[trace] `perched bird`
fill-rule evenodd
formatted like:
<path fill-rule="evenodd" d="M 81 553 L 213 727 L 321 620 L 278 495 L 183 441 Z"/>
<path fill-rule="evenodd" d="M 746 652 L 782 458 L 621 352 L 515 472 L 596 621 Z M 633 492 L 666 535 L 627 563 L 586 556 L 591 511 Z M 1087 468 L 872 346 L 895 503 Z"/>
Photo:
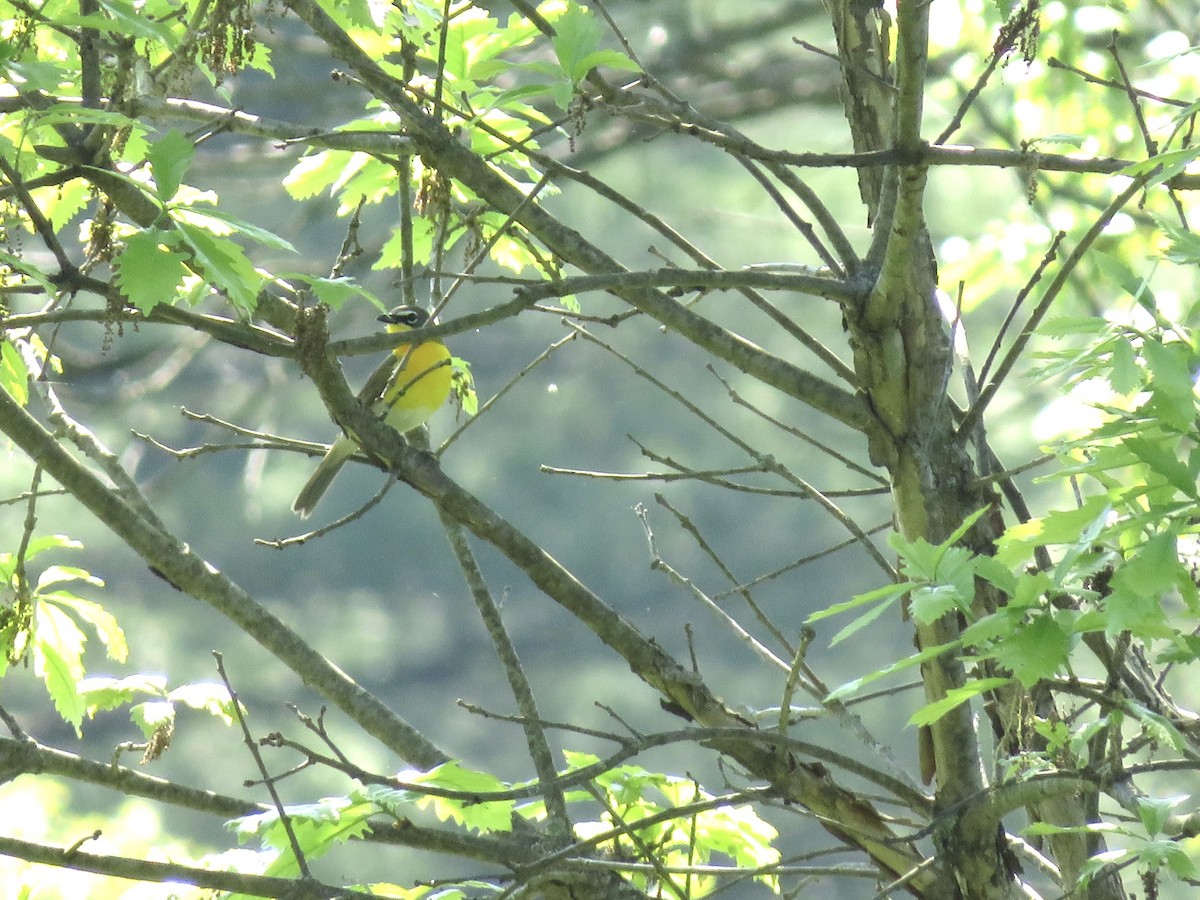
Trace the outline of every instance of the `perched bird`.
<path fill-rule="evenodd" d="M 442 342 L 434 340 L 411 344 L 399 344 L 392 352 L 392 356 L 373 373 L 358 395 L 359 402 L 365 404 L 387 424 L 402 434 L 424 424 L 445 402 L 451 390 L 453 376 L 450 352 Z M 348 458 L 358 450 L 358 443 L 352 435 L 344 433 L 338 436 L 298 495 L 292 506 L 293 511 L 303 518 L 309 516 Z M 377 318 L 390 333 L 401 333 L 426 326 L 430 313 L 416 306 L 400 306 Z"/>

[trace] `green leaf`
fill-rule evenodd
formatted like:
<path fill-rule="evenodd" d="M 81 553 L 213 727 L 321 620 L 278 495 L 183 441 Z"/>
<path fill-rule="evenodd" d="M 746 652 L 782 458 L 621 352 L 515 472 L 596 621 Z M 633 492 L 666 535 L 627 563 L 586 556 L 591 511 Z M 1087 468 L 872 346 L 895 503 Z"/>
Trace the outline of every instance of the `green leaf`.
<path fill-rule="evenodd" d="M 97 711 L 114 709 L 132 702 L 137 696 L 165 696 L 166 680 L 160 676 L 138 674 L 119 679 L 106 676 L 95 676 L 84 678 L 78 683 L 78 692 L 86 707 L 87 717 L 93 717 Z"/>
<path fill-rule="evenodd" d="M 1159 744 L 1171 747 L 1179 753 L 1187 753 L 1188 740 L 1169 719 L 1142 706 L 1131 701 L 1126 701 L 1128 706 L 1135 714 L 1142 727 L 1150 738 Z"/>
<path fill-rule="evenodd" d="M 910 582 L 888 584 L 868 592 L 854 596 L 849 600 L 838 603 L 813 613 L 807 618 L 806 623 L 810 624 L 825 618 L 868 604 L 881 600 L 892 600 L 904 594 L 917 585 Z"/>
<path fill-rule="evenodd" d="M 1180 265 L 1193 265 L 1200 264 L 1200 237 L 1193 232 L 1163 218 L 1158 218 L 1159 225 L 1170 238 L 1171 243 L 1164 255 L 1166 259 Z"/>
<path fill-rule="evenodd" d="M 1124 439 L 1121 444 L 1132 451 L 1151 471 L 1160 475 L 1173 487 L 1189 498 L 1198 499 L 1195 479 L 1189 469 L 1180 459 L 1172 439 L 1172 447 L 1169 451 L 1161 441 L 1155 441 L 1145 437 L 1130 436 Z"/>
<path fill-rule="evenodd" d="M 565 12 L 554 23 L 556 33 L 552 42 L 556 56 L 568 79 L 576 85 L 583 81 L 594 66 L 601 65 L 640 72 L 639 67 L 625 56 L 613 50 L 602 49 L 600 45 L 603 37 L 603 31 L 596 17 L 571 0 Z"/>
<path fill-rule="evenodd" d="M 131 127 L 144 130 L 144 125 L 124 114 L 117 111 L 85 107 L 77 103 L 54 103 L 32 114 L 32 123 L 40 126 L 49 125 L 55 126 L 64 124 L 77 125 L 101 125 L 116 128 L 126 128 Z"/>
<path fill-rule="evenodd" d="M 170 304 L 176 297 L 177 290 L 188 273 L 187 256 L 173 249 L 179 239 L 172 233 L 155 229 L 136 233 L 127 238 L 123 249 L 114 262 L 117 284 L 128 299 L 142 314 L 149 315 L 160 302 Z"/>
<path fill-rule="evenodd" d="M 1125 261 L 1115 256 L 1099 251 L 1093 251 L 1092 256 L 1094 263 L 1101 272 L 1125 291 L 1138 303 L 1151 312 L 1157 309 L 1158 304 L 1148 285 L 1148 278 L 1139 275 L 1133 271 Z M 1097 317 L 1097 321 L 1104 322 L 1103 318 Z"/>
<path fill-rule="evenodd" d="M 364 299 L 383 312 L 389 309 L 376 295 L 350 279 L 345 277 L 333 279 L 316 277 L 302 273 L 282 273 L 277 276 L 283 282 L 302 282 L 317 300 L 335 310 L 341 309 L 350 299 Z"/>
<path fill-rule="evenodd" d="M 109 18 L 99 14 L 80 15 L 69 12 L 55 12 L 55 22 L 73 26 L 93 28 L 97 30 L 139 39 L 145 39 L 169 48 L 175 47 L 179 42 L 171 28 L 129 5 L 118 0 L 100 0 L 99 7 L 109 13 Z"/>
<path fill-rule="evenodd" d="M 300 200 L 310 199 L 339 180 L 347 166 L 356 160 L 358 166 L 365 165 L 367 159 L 365 154 L 354 154 L 349 151 L 326 150 L 301 157 L 281 183 L 293 199 Z"/>
<path fill-rule="evenodd" d="M 147 740 L 151 739 L 161 728 L 173 728 L 176 716 L 175 706 L 171 702 L 160 700 L 153 700 L 134 705 L 130 711 L 131 720 L 140 729 Z"/>
<path fill-rule="evenodd" d="M 1186 800 L 1186 796 L 1178 796 L 1171 798 L 1159 798 L 1148 796 L 1138 796 L 1136 800 L 1138 814 L 1149 837 L 1153 838 L 1162 833 L 1165 826 L 1170 816 L 1171 810 Z"/>
<path fill-rule="evenodd" d="M 26 261 L 14 254 L 0 247 L 0 266 L 10 269 L 24 278 L 37 284 L 47 296 L 54 296 L 58 289 L 41 268 Z M 10 279 L 14 282 L 18 279 Z"/>
<path fill-rule="evenodd" d="M 378 791 L 371 788 L 364 793 L 386 811 L 397 816 L 407 815 L 402 806 L 409 804 L 431 809 L 440 819 L 483 831 L 510 831 L 515 803 L 511 800 L 481 801 L 452 799 L 423 794 L 418 790 L 399 790 L 384 788 Z M 408 769 L 397 774 L 397 780 L 417 785 L 425 785 L 472 794 L 480 795 L 508 789 L 508 785 L 488 773 L 466 768 L 456 761 L 450 761 L 425 772 Z"/>
<path fill-rule="evenodd" d="M 879 603 L 873 608 L 854 619 L 836 633 L 830 641 L 829 647 L 835 646 L 878 618 L 892 606 L 893 597 Z"/>
<path fill-rule="evenodd" d="M 1067 661 L 1069 649 L 1069 636 L 1051 614 L 1036 615 L 1029 623 L 1016 626 L 1011 634 L 997 642 L 986 655 L 993 657 L 1028 688 L 1041 679 L 1054 675 Z"/>
<path fill-rule="evenodd" d="M 1084 533 L 1096 523 L 1105 523 L 1112 511 L 1107 496 L 1095 495 L 1085 499 L 1083 505 L 1075 509 L 1052 511 L 1045 516 L 1011 526 L 999 539 L 996 558 L 1011 568 L 1020 564 L 1028 558 L 1034 546 L 1061 544 L 1076 544 Z"/>
<path fill-rule="evenodd" d="M 268 230 L 231 215 L 216 207 L 187 206 L 173 208 L 182 213 L 186 213 L 190 220 L 207 219 L 221 223 L 234 233 L 240 234 L 272 249 L 293 253 L 299 252 L 290 242 Z"/>
<path fill-rule="evenodd" d="M 104 587 L 104 581 L 81 568 L 70 566 L 53 565 L 46 568 L 38 577 L 36 584 L 36 588 L 39 592 L 52 585 L 78 581 L 98 587 Z"/>
<path fill-rule="evenodd" d="M 1200 147 L 1190 147 L 1165 152 L 1131 164 L 1120 170 L 1117 174 L 1133 177 L 1149 173 L 1161 166 L 1162 170 L 1147 181 L 1147 186 L 1153 186 L 1164 182 L 1183 172 L 1200 154 Z"/>
<path fill-rule="evenodd" d="M 72 618 L 54 604 L 38 601 L 36 609 L 36 621 L 33 647 L 34 671 L 43 681 L 57 711 L 66 722 L 74 727 L 77 735 L 81 737 L 81 728 L 86 706 L 78 691 L 78 685 L 84 674 L 82 658 L 86 638 Z"/>
<path fill-rule="evenodd" d="M 863 687 L 891 674 L 919 665 L 959 646 L 960 641 L 953 641 L 928 648 L 861 677 L 845 683 L 828 694 L 825 699 L 826 702 L 843 699 L 857 692 Z"/>
<path fill-rule="evenodd" d="M 1148 387 L 1153 394 L 1155 411 L 1171 426 L 1185 433 L 1193 426 L 1196 415 L 1196 407 L 1192 371 L 1196 364 L 1195 356 L 1188 347 L 1181 342 L 1163 343 L 1147 340 L 1142 349 L 1151 375 Z"/>
<path fill-rule="evenodd" d="M 64 534 L 49 534 L 32 538 L 26 552 L 26 560 L 31 559 L 43 552 L 55 549 L 69 549 L 74 550 L 83 549 L 84 545 L 79 541 Z"/>
<path fill-rule="evenodd" d="M 233 724 L 235 712 L 232 699 L 227 688 L 222 684 L 207 682 L 200 682 L 180 686 L 171 690 L 167 698 L 176 703 L 181 703 L 193 709 L 207 713 L 229 725 Z"/>
<path fill-rule="evenodd" d="M 101 641 L 105 645 L 109 658 L 119 662 L 125 662 L 128 656 L 128 647 L 125 635 L 114 616 L 98 603 L 69 595 L 62 592 L 57 592 L 46 598 L 76 612 L 77 616 L 92 625 Z"/>
<path fill-rule="evenodd" d="M 1136 636 L 1147 638 L 1170 638 L 1175 631 L 1166 624 L 1166 616 L 1160 601 L 1162 595 L 1176 586 L 1181 578 L 1189 577 L 1179 560 L 1176 550 L 1176 538 L 1173 533 L 1163 532 L 1147 540 L 1130 559 L 1117 569 L 1111 580 L 1112 592 L 1105 602 L 1106 632 L 1112 635 L 1128 630 Z"/>
<path fill-rule="evenodd" d="M 969 606 L 969 597 L 964 597 L 955 586 L 947 584 L 926 585 L 912 591 L 909 607 L 910 616 L 919 624 L 928 624 L 955 610 L 961 610 Z"/>
<path fill-rule="evenodd" d="M 28 403 L 29 389 L 29 372 L 19 350 L 6 338 L 0 338 L 0 388 L 10 395 L 18 405 L 23 407 Z"/>
<path fill-rule="evenodd" d="M 174 197 L 178 190 L 194 156 L 195 148 L 191 140 L 177 130 L 171 130 L 160 139 L 151 143 L 147 153 L 147 157 L 155 183 L 158 197 L 165 202 Z"/>
<path fill-rule="evenodd" d="M 944 698 L 930 703 L 919 709 L 910 717 L 908 724 L 914 726 L 930 725 L 958 706 L 981 694 L 1009 683 L 1012 679 L 1004 678 L 986 678 L 970 681 L 962 687 L 948 691 Z"/>
<path fill-rule="evenodd" d="M 182 222 L 176 222 L 177 229 L 202 265 L 204 278 L 216 289 L 226 295 L 235 308 L 248 315 L 253 313 L 263 278 L 255 269 L 240 246 L 232 240 L 216 237 L 196 226 Z"/>
<path fill-rule="evenodd" d="M 962 631 L 960 637 L 966 647 L 979 647 L 998 638 L 1009 635 L 1021 624 L 1018 611 L 1008 607 L 1004 607 L 996 612 L 981 618 L 970 624 Z"/>
<path fill-rule="evenodd" d="M 1141 371 L 1137 364 L 1136 354 L 1130 341 L 1122 336 L 1118 336 L 1114 341 L 1108 378 L 1113 390 L 1120 395 L 1128 395 L 1141 388 Z"/>

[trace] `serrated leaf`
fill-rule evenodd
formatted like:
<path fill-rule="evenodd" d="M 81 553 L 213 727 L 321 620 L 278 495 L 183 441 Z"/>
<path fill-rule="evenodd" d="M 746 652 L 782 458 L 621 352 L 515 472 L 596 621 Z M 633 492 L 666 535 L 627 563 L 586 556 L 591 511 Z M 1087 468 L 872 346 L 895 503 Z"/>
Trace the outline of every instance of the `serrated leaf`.
<path fill-rule="evenodd" d="M 108 16 L 98 14 L 80 15 L 68 11 L 56 12 L 54 22 L 77 27 L 85 27 L 138 39 L 146 39 L 169 48 L 177 45 L 178 41 L 170 27 L 118 0 L 99 0 L 99 7 L 107 12 Z"/>
<path fill-rule="evenodd" d="M 1016 626 L 1010 634 L 996 643 L 988 655 L 994 656 L 1000 664 L 1010 671 L 1026 687 L 1030 687 L 1040 680 L 1054 675 L 1067 661 L 1069 649 L 1069 637 L 1058 622 L 1049 614 L 1035 616 L 1030 622 Z"/>
<path fill-rule="evenodd" d="M 418 807 L 432 809 L 439 819 L 483 831 L 506 831 L 511 829 L 514 800 L 485 801 L 481 802 L 460 800 L 425 795 L 416 797 Z M 507 789 L 508 785 L 488 773 L 468 769 L 456 761 L 450 761 L 425 772 L 410 770 L 399 773 L 397 777 L 400 781 L 481 795 Z"/>
<path fill-rule="evenodd" d="M 1135 710 L 1139 721 L 1149 737 L 1161 745 L 1170 746 L 1178 752 L 1183 753 L 1187 752 L 1188 740 L 1169 719 L 1138 704 L 1128 701 L 1131 708 Z"/>
<path fill-rule="evenodd" d="M 14 272 L 39 285 L 47 296 L 54 296 L 58 289 L 41 268 L 26 261 L 0 247 L 0 264 Z"/>
<path fill-rule="evenodd" d="M 1044 516 L 1011 526 L 998 541 L 997 558 L 1010 567 L 1018 565 L 1027 558 L 1032 547 L 1043 545 L 1066 544 L 1074 545 L 1089 528 L 1098 522 L 1102 525 L 1107 522 L 1112 510 L 1106 495 L 1095 495 L 1085 499 L 1080 508 L 1053 511 Z"/>
<path fill-rule="evenodd" d="M 1038 333 L 1050 337 L 1060 337 L 1080 335 L 1094 335 L 1102 332 L 1110 327 L 1103 319 L 1093 316 L 1056 316 L 1048 319 L 1038 326 Z"/>
<path fill-rule="evenodd" d="M 310 199 L 332 185 L 352 155 L 349 151 L 340 151 L 326 150 L 301 157 L 281 183 L 294 200 L 303 200 Z"/>
<path fill-rule="evenodd" d="M 887 611 L 891 605 L 891 601 L 883 601 L 874 608 L 857 617 L 837 632 L 831 639 L 829 644 L 831 648 L 845 640 L 881 616 L 883 612 Z"/>
<path fill-rule="evenodd" d="M 1148 285 L 1148 279 L 1135 273 L 1123 259 L 1101 251 L 1094 251 L 1091 255 L 1094 263 L 1101 272 L 1125 291 L 1137 302 L 1150 311 L 1157 310 L 1158 303 Z M 1097 317 L 1103 323 L 1103 318 Z"/>
<path fill-rule="evenodd" d="M 81 727 L 86 707 L 78 692 L 78 685 L 84 674 L 82 658 L 86 638 L 72 618 L 54 604 L 38 601 L 36 609 L 36 622 L 33 645 L 34 671 L 43 681 L 57 711 L 66 722 L 74 727 L 76 734 L 81 736 Z"/>
<path fill-rule="evenodd" d="M 176 716 L 175 704 L 161 700 L 155 700 L 137 704 L 130 708 L 131 721 L 140 729 L 147 740 L 151 739 L 161 728 L 173 728 Z"/>
<path fill-rule="evenodd" d="M 80 567 L 55 565 L 48 567 L 40 573 L 36 583 L 36 589 L 40 592 L 52 585 L 76 581 L 80 581 L 98 587 L 103 587 L 105 582 L 101 579 Z"/>
<path fill-rule="evenodd" d="M 214 288 L 226 295 L 235 308 L 246 314 L 252 314 L 256 305 L 258 292 L 264 278 L 256 271 L 240 246 L 232 240 L 216 237 L 198 227 L 188 223 L 176 222 L 177 229 L 202 265 L 204 277 Z"/>
<path fill-rule="evenodd" d="M 1006 607 L 971 623 L 962 631 L 960 637 L 966 647 L 977 647 L 1004 636 L 1011 634 L 1017 624 L 1013 613 Z"/>
<path fill-rule="evenodd" d="M 114 616 L 98 603 L 61 592 L 57 592 L 47 598 L 75 612 L 79 617 L 93 626 L 98 637 L 105 646 L 108 657 L 118 662 L 125 662 L 128 656 L 128 647 L 125 635 Z"/>
<path fill-rule="evenodd" d="M 969 604 L 969 598 L 965 598 L 955 586 L 947 584 L 926 585 L 912 591 L 909 606 L 909 613 L 914 620 L 922 624 L 930 624 L 950 612 L 963 609 Z"/>
<path fill-rule="evenodd" d="M 386 311 L 387 307 L 377 296 L 349 278 L 322 278 L 300 273 L 280 273 L 277 278 L 285 282 L 298 282 L 305 284 L 317 301 L 326 305 L 335 310 L 341 309 L 351 299 L 364 299 L 382 312 Z"/>
<path fill-rule="evenodd" d="M 373 804 L 353 803 L 346 797 L 323 798 L 317 803 L 285 807 L 294 834 L 306 859 L 317 859 L 336 845 L 361 836 L 370 829 L 369 818 L 376 811 Z M 293 854 L 290 840 L 277 817 L 264 834 L 264 841 L 282 852 L 263 874 L 268 876 L 292 878 L 299 874 L 299 867 Z"/>
<path fill-rule="evenodd" d="M 1158 222 L 1163 231 L 1170 237 L 1171 243 L 1164 255 L 1166 259 L 1180 265 L 1192 265 L 1200 263 L 1200 237 L 1190 230 L 1181 227 L 1172 222 L 1159 218 Z"/>
<path fill-rule="evenodd" d="M 594 68 L 602 66 L 625 71 L 640 72 L 641 68 L 637 63 L 619 51 L 612 49 L 601 49 L 584 56 L 577 64 L 580 69 L 586 72 Z"/>
<path fill-rule="evenodd" d="M 0 386 L 19 406 L 24 407 L 28 401 L 29 372 L 19 351 L 11 342 L 4 338 L 0 338 Z"/>
<path fill-rule="evenodd" d="M 205 712 L 229 725 L 234 721 L 233 701 L 225 685 L 209 682 L 200 682 L 180 686 L 171 690 L 167 697 L 172 701 L 183 704 L 199 711 Z"/>
<path fill-rule="evenodd" d="M 1176 550 L 1176 538 L 1173 533 L 1165 532 L 1154 536 L 1142 544 L 1133 557 L 1118 567 L 1111 581 L 1112 590 L 1104 605 L 1107 633 L 1114 634 L 1127 630 L 1140 637 L 1151 638 L 1170 638 L 1175 632 L 1166 624 L 1166 615 L 1160 600 L 1161 596 L 1189 576 L 1179 560 Z"/>
<path fill-rule="evenodd" d="M 910 582 L 889 584 L 865 593 L 856 595 L 849 600 L 834 604 L 811 614 L 806 620 L 807 624 L 865 605 L 882 600 L 891 600 L 902 595 L 916 586 Z"/>
<path fill-rule="evenodd" d="M 1196 482 L 1188 468 L 1180 459 L 1174 447 L 1169 451 L 1161 441 L 1155 441 L 1144 437 L 1130 436 L 1122 441 L 1123 446 L 1130 450 L 1152 471 L 1160 475 L 1173 487 L 1189 498 L 1198 499 Z"/>
<path fill-rule="evenodd" d="M 55 549 L 69 549 L 76 550 L 81 549 L 85 546 L 79 541 L 61 533 L 56 534 L 40 535 L 30 540 L 26 553 L 26 560 L 32 559 L 43 552 Z"/>
<path fill-rule="evenodd" d="M 221 223 L 229 228 L 232 233 L 241 234 L 263 245 L 276 250 L 294 253 L 298 252 L 290 242 L 266 229 L 231 215 L 216 207 L 188 206 L 185 211 L 191 220 L 207 219 Z M 184 212 L 184 208 L 176 207 L 179 212 Z"/>
<path fill-rule="evenodd" d="M 1184 795 L 1171 798 L 1162 798 L 1147 796 L 1138 796 L 1136 800 L 1138 814 L 1149 837 L 1153 838 L 1161 834 L 1170 816 L 1172 809 L 1187 799 Z"/>
<path fill-rule="evenodd" d="M 556 19 L 554 25 L 556 34 L 552 42 L 556 56 L 568 79 L 574 84 L 581 83 L 595 66 L 603 64 L 612 67 L 636 71 L 641 71 L 631 60 L 614 50 L 606 50 L 600 46 L 603 38 L 603 29 L 594 15 L 586 11 L 572 0 L 563 15 Z"/>
<path fill-rule="evenodd" d="M 144 130 L 144 125 L 124 114 L 113 110 L 85 107 L 77 103 L 54 103 L 32 114 L 30 124 L 43 125 L 101 125 L 117 128 L 135 127 Z"/>
<path fill-rule="evenodd" d="M 151 142 L 147 152 L 147 157 L 154 180 L 158 196 L 163 202 L 168 201 L 175 196 L 194 157 L 195 148 L 191 140 L 178 130 L 171 130 L 156 141 Z"/>
<path fill-rule="evenodd" d="M 132 702 L 136 697 L 145 695 L 161 696 L 165 693 L 166 681 L 163 677 L 144 674 L 139 674 L 120 679 L 104 676 L 95 676 L 83 678 L 78 684 L 77 689 L 86 706 L 88 718 L 93 717 L 97 711 L 114 709 Z"/>
<path fill-rule="evenodd" d="M 186 255 L 173 249 L 177 239 L 172 233 L 153 229 L 130 235 L 114 263 L 117 284 L 128 299 L 142 314 L 149 315 L 160 302 L 169 304 L 175 299 L 178 288 L 188 273 Z"/>
<path fill-rule="evenodd" d="M 925 705 L 912 714 L 908 722 L 911 726 L 930 725 L 958 706 L 981 694 L 995 689 L 1010 682 L 1010 678 L 987 678 L 970 681 L 962 687 L 948 691 L 945 697 Z"/>
<path fill-rule="evenodd" d="M 1182 432 L 1188 432 L 1197 416 L 1192 371 L 1196 363 L 1195 355 L 1183 342 L 1163 343 L 1147 340 L 1143 346 L 1143 354 L 1151 376 L 1148 386 L 1154 397 L 1154 410 L 1171 426 Z"/>
<path fill-rule="evenodd" d="M 1114 392 L 1121 395 L 1129 395 L 1141 387 L 1141 373 L 1133 347 L 1129 340 L 1123 336 L 1118 336 L 1115 340 L 1113 346 L 1110 367 L 1108 373 L 1108 379 Z"/>
<path fill-rule="evenodd" d="M 960 645 L 960 641 L 953 641 L 931 647 L 909 656 L 889 665 L 841 685 L 826 696 L 825 702 L 844 699 L 860 690 L 865 686 L 887 676 L 921 664 L 945 653 Z"/>
<path fill-rule="evenodd" d="M 1120 170 L 1117 174 L 1132 177 L 1148 174 L 1161 166 L 1162 170 L 1147 181 L 1147 186 L 1153 186 L 1164 182 L 1183 172 L 1190 163 L 1200 156 L 1200 147 L 1190 147 L 1181 149 L 1171 150 L 1131 164 Z"/>

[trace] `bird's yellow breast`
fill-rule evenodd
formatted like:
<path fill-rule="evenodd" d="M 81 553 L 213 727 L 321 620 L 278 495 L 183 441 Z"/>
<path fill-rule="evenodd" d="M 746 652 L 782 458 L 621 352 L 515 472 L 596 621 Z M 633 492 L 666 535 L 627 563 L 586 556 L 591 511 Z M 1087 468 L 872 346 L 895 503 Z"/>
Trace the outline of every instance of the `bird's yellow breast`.
<path fill-rule="evenodd" d="M 383 403 L 389 408 L 384 417 L 389 425 L 402 433 L 423 424 L 445 403 L 452 386 L 451 355 L 446 346 L 436 340 L 414 345 L 399 345 L 393 352 L 400 363 L 383 394 Z"/>

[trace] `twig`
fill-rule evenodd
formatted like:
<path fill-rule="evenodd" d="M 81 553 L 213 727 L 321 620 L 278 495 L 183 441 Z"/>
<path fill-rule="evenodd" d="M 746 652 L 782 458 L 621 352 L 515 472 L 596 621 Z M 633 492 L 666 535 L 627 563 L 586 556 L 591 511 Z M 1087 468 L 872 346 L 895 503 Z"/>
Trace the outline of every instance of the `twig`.
<path fill-rule="evenodd" d="M 690 534 L 699 547 L 718 567 L 731 584 L 736 585 L 740 582 L 704 537 L 691 519 L 678 510 L 660 493 L 655 493 L 655 501 L 673 514 L 681 527 Z M 790 655 L 794 652 L 794 648 L 784 635 L 771 621 L 754 599 L 749 590 L 738 591 L 757 619 Z"/>
<path fill-rule="evenodd" d="M 806 668 L 805 660 L 808 648 L 815 636 L 815 631 L 806 625 L 801 631 L 800 639 L 796 646 L 792 663 L 789 669 L 780 704 L 777 729 L 781 740 L 778 749 L 781 765 L 786 763 L 786 743 L 791 717 L 791 704 L 796 685 L 799 683 L 801 670 Z"/>
<path fill-rule="evenodd" d="M 1132 179 L 1127 187 L 1110 202 L 1085 233 L 1076 247 L 1064 262 L 1028 319 L 1014 343 L 997 369 L 996 374 L 980 394 L 979 400 L 973 404 L 959 424 L 958 431 L 959 436 L 971 434 L 976 419 L 982 416 L 987 407 L 1023 352 L 1025 347 L 1076 267 L 1110 221 L 1145 185 L 1156 174 L 1157 169 Z"/>
<path fill-rule="evenodd" d="M 748 401 L 709 363 L 706 368 L 725 388 L 732 402 L 754 413 L 762 419 L 788 434 L 801 440 L 832 458 L 849 470 L 862 475 L 883 487 L 888 487 L 887 479 L 875 472 L 855 462 L 840 452 L 808 435 L 800 429 L 782 422 Z"/>
<path fill-rule="evenodd" d="M 550 749 L 541 721 L 533 691 L 512 641 L 468 543 L 463 527 L 444 511 L 439 508 L 442 525 L 481 619 L 485 626 L 509 684 L 509 688 L 522 715 L 521 724 L 532 761 L 543 790 L 543 796 L 549 821 L 550 833 L 559 845 L 570 840 L 571 828 L 565 797 L 557 782 Z"/>
<path fill-rule="evenodd" d="M 766 581 L 771 580 L 802 566 L 818 560 L 859 543 L 859 538 L 854 536 L 824 549 L 797 559 L 779 568 L 766 573 L 746 582 L 737 585 L 724 592 L 714 595 L 714 600 L 720 600 L 736 592 L 751 588 Z M 893 522 L 887 521 L 866 530 L 866 535 L 873 535 L 893 527 Z"/>
<path fill-rule="evenodd" d="M 651 568 L 665 573 L 673 581 L 690 592 L 694 597 L 711 610 L 753 651 L 774 667 L 786 673 L 789 668 L 788 664 L 740 625 L 731 615 L 719 606 L 692 581 L 672 567 L 659 553 L 652 529 L 648 520 L 648 513 L 646 507 L 639 503 L 634 507 L 634 511 L 642 525 L 647 542 Z M 806 683 L 805 688 L 815 695 L 818 691 Z"/>
<path fill-rule="evenodd" d="M 1050 246 L 1044 254 L 1034 272 L 1022 287 L 1007 312 L 1005 318 L 996 332 L 990 349 L 977 377 L 979 383 L 986 382 L 992 364 L 1002 343 L 1004 336 L 1026 298 L 1040 281 L 1047 267 L 1057 258 L 1058 250 L 1065 236 L 1065 232 L 1060 231 L 1055 234 Z"/>
<path fill-rule="evenodd" d="M 397 473 L 389 473 L 388 478 L 376 494 L 363 504 L 351 512 L 323 526 L 293 537 L 272 539 L 255 538 L 253 542 L 257 545 L 283 550 L 288 547 L 301 545 L 308 541 L 321 537 L 359 519 L 381 502 L 398 480 Z"/>
<path fill-rule="evenodd" d="M 573 332 L 552 343 L 527 364 L 502 387 L 480 406 L 475 415 L 470 417 L 444 440 L 435 451 L 435 456 L 440 457 L 462 434 L 473 422 L 477 421 L 494 406 L 511 390 L 532 371 L 546 361 L 561 347 L 575 339 L 577 335 Z"/>
<path fill-rule="evenodd" d="M 1158 151 L 1156 143 L 1152 137 L 1139 101 L 1139 97 L 1130 79 L 1117 45 L 1118 32 L 1114 30 L 1111 34 L 1110 40 L 1106 48 L 1113 60 L 1121 79 L 1121 85 L 1129 101 L 1140 130 L 1147 156 L 1152 157 L 1156 155 Z"/>
<path fill-rule="evenodd" d="M 313 878 L 289 816 L 277 791 L 272 777 L 268 772 L 262 757 L 247 725 L 237 693 L 233 687 L 225 669 L 222 652 L 213 650 L 213 654 L 219 674 L 229 694 L 233 711 L 241 729 L 244 741 L 263 779 L 263 784 L 267 788 L 280 819 L 281 824 L 287 836 L 302 879 L 306 881 Z"/>
<path fill-rule="evenodd" d="M 540 719 L 539 724 L 545 729 L 559 730 L 590 737 L 611 741 L 625 746 L 630 743 L 628 738 L 612 732 L 588 728 L 571 723 Z M 460 699 L 455 704 L 468 712 L 486 719 L 519 724 L 523 722 L 524 716 L 499 713 Z"/>

